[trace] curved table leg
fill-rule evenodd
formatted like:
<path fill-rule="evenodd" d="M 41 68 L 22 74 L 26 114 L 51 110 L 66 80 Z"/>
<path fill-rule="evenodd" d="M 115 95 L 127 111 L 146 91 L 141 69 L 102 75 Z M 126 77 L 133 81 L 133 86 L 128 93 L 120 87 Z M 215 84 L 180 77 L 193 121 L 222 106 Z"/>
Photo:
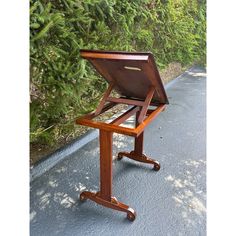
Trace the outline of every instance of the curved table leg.
<path fill-rule="evenodd" d="M 100 194 L 100 192 L 95 193 L 93 192 L 85 191 L 80 194 L 80 200 L 82 201 L 86 201 L 84 200 L 89 199 L 97 203 L 106 207 L 114 209 L 120 211 L 126 212 L 128 220 L 133 221 L 135 220 L 136 216 L 136 212 L 131 208 L 127 205 L 118 201 L 115 197 L 111 197 L 111 199 L 110 201 L 103 198 L 102 197 Z"/>
<path fill-rule="evenodd" d="M 136 151 L 132 151 L 130 152 L 119 152 L 118 155 L 118 160 L 121 160 L 124 156 L 130 159 L 141 162 L 145 163 L 152 164 L 154 165 L 153 169 L 157 171 L 160 170 L 160 163 L 157 161 L 150 158 L 143 154 L 138 154 L 134 152 Z"/>
<path fill-rule="evenodd" d="M 119 152 L 118 155 L 118 160 L 121 160 L 123 157 L 124 156 L 133 160 L 149 164 L 153 164 L 153 169 L 156 171 L 160 170 L 160 164 L 159 162 L 148 157 L 144 154 L 143 153 L 143 146 L 144 132 L 142 132 L 139 136 L 135 138 L 135 140 L 134 151 L 128 152 Z M 140 124 L 139 123 L 138 120 L 139 113 L 137 113 L 136 116 L 136 125 Z"/>

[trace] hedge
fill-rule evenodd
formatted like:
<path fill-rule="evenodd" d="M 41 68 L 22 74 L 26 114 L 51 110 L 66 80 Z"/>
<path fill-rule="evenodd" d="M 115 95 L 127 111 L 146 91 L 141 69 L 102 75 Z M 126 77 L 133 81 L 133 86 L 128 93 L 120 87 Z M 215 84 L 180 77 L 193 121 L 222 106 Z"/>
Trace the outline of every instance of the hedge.
<path fill-rule="evenodd" d="M 205 63 L 206 45 L 205 39 L 206 27 L 206 1 L 192 0 L 85 0 L 30 0 L 30 93 L 31 97 L 30 108 L 30 142 L 51 145 L 59 139 L 68 135 L 74 135 L 74 118 L 93 110 L 96 106 L 107 85 L 94 71 L 88 63 L 80 58 L 79 53 L 80 48 L 94 49 L 136 51 L 150 51 L 154 54 L 159 67 L 163 68 L 172 62 L 179 62 L 184 65 L 199 62 Z"/>

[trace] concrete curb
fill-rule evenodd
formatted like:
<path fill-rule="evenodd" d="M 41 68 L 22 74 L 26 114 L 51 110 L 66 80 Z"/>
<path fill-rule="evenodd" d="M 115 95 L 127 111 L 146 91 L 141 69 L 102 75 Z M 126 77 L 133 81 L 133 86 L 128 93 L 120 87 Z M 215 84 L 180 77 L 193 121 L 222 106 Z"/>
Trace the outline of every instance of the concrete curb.
<path fill-rule="evenodd" d="M 30 182 L 31 182 L 38 177 L 39 177 L 47 171 L 53 167 L 62 160 L 76 151 L 91 141 L 98 137 L 98 130 L 93 130 L 88 132 L 77 139 L 74 140 L 70 143 L 60 148 L 53 153 L 46 156 L 33 167 L 30 171 Z"/>
<path fill-rule="evenodd" d="M 46 156 L 34 166 L 32 167 L 30 171 L 30 182 L 34 181 L 37 178 L 52 168 L 61 161 L 81 148 L 93 140 L 98 137 L 98 131 L 99 130 L 95 129 L 91 131 L 90 131 L 78 138 L 74 140 L 70 143 L 60 148 L 53 153 Z M 193 67 L 190 68 L 183 73 L 177 77 L 166 84 L 164 85 L 165 89 L 167 89 L 171 86 L 180 78 L 186 74 L 184 73 L 190 72 Z M 113 116 L 110 120 L 112 120 L 120 114 L 115 114 L 117 115 Z"/>

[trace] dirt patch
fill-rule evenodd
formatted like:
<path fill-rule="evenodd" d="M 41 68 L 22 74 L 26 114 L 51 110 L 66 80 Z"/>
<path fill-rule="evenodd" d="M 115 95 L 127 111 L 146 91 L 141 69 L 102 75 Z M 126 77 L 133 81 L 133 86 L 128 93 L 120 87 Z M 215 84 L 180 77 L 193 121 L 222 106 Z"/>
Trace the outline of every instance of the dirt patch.
<path fill-rule="evenodd" d="M 71 142 L 74 138 L 70 136 L 71 137 L 65 138 L 61 138 L 57 143 L 53 144 L 53 146 L 44 145 L 36 143 L 31 143 L 30 146 L 30 165 L 31 167 L 37 163 L 37 162 L 46 158 L 47 158 L 47 156 L 51 154 L 63 146 Z M 81 136 L 87 132 L 92 129 L 92 128 L 81 126 L 77 126 L 75 130 L 74 136 L 80 137 Z"/>
<path fill-rule="evenodd" d="M 43 145 L 37 144 L 30 144 L 30 165 L 32 166 L 38 162 L 38 161 L 43 159 L 54 152 L 61 147 L 69 143 L 76 138 L 80 137 L 81 136 L 87 132 L 92 129 L 92 128 L 81 126 L 76 126 L 75 129 L 73 136 L 69 136 L 65 138 L 64 137 L 52 146 Z M 164 84 L 165 84 L 172 80 L 181 74 L 185 71 L 187 67 L 182 67 L 180 63 L 179 63 L 173 62 L 175 63 L 170 63 L 168 67 L 160 72 L 160 75 Z M 98 120 L 105 120 L 109 119 L 123 109 L 127 108 L 127 105 L 123 105 L 121 104 L 114 107 L 107 112 L 106 112 L 98 117 Z M 118 96 L 114 93 L 112 93 L 112 96 Z"/>
<path fill-rule="evenodd" d="M 163 69 L 165 70 L 160 71 L 160 75 L 164 84 L 165 84 L 172 80 L 184 72 L 187 68 L 188 67 L 184 67 L 180 65 L 182 64 L 175 62 L 171 63 L 170 63 L 167 68 Z"/>

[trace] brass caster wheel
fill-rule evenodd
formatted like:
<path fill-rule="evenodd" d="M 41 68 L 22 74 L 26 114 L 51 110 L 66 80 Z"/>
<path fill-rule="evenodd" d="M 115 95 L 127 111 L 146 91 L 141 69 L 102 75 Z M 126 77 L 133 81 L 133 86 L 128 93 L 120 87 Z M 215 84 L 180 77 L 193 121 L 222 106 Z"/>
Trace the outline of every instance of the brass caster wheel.
<path fill-rule="evenodd" d="M 160 165 L 157 161 L 154 165 L 154 168 L 152 168 L 156 171 L 159 171 L 160 169 Z"/>
<path fill-rule="evenodd" d="M 127 219 L 130 221 L 134 221 L 136 217 L 136 215 L 137 214 L 131 212 L 127 213 Z"/>
<path fill-rule="evenodd" d="M 121 160 L 123 157 L 123 155 L 119 153 L 118 152 L 118 156 L 117 160 Z"/>
<path fill-rule="evenodd" d="M 82 194 L 80 194 L 80 201 L 82 202 L 86 201 L 86 197 Z"/>

